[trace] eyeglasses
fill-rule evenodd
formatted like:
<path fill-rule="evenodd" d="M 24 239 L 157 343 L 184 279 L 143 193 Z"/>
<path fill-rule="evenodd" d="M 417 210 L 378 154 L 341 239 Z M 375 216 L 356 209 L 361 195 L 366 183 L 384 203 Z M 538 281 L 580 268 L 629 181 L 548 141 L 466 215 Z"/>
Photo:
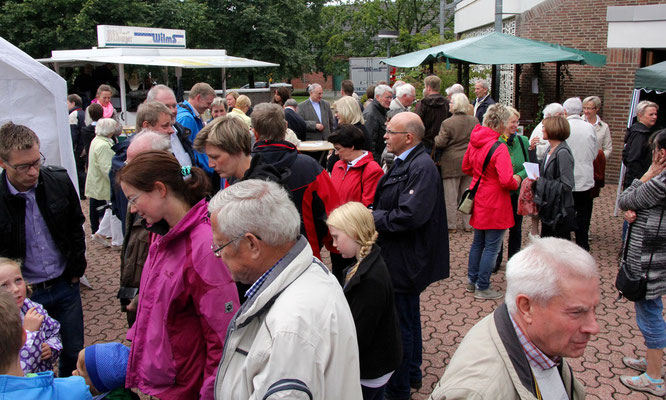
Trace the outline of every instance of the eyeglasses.
<path fill-rule="evenodd" d="M 243 237 L 243 236 L 247 234 L 247 232 L 246 232 L 230 240 L 226 243 L 216 248 L 215 242 L 211 244 L 211 249 L 216 257 L 219 258 L 221 257 L 221 251 L 226 247 L 238 239 Z M 258 240 L 263 240 L 257 235 L 253 234 Z"/>
<path fill-rule="evenodd" d="M 136 206 L 136 202 L 143 193 L 141 193 L 127 199 L 130 206 Z"/>
<path fill-rule="evenodd" d="M 391 134 L 408 134 L 412 132 L 404 131 L 393 131 L 387 128 L 386 133 Z"/>
<path fill-rule="evenodd" d="M 5 164 L 20 173 L 27 173 L 30 169 L 31 168 L 39 169 L 40 166 L 44 163 L 46 159 L 44 155 L 40 152 L 40 158 L 37 160 L 31 163 L 15 165 L 15 166 L 6 161 L 4 161 Z"/>

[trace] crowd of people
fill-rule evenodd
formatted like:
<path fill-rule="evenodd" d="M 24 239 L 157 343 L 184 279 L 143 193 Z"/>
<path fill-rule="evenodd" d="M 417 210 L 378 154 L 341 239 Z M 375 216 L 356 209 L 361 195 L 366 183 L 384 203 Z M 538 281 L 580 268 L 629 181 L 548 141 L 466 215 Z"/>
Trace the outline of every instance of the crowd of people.
<path fill-rule="evenodd" d="M 330 105 L 318 84 L 309 85 L 309 98 L 298 105 L 287 88 L 276 89 L 272 103 L 252 104 L 250 98 L 232 91 L 221 99 L 207 83 L 194 84 L 187 100 L 179 104 L 169 86 L 153 86 L 137 113 L 136 132 L 121 142 L 118 116 L 110 102 L 112 88 L 102 84 L 93 103 L 84 110 L 79 96 L 68 96 L 71 132 L 81 198 L 63 168 L 46 165 L 37 135 L 26 126 L 8 123 L 0 127 L 0 220 L 6 228 L 0 232 L 0 312 L 0 387 L 19 393 L 68 393 L 68 398 L 138 398 L 131 388 L 161 399 L 407 399 L 422 386 L 421 293 L 432 283 L 449 277 L 449 234 L 473 231 L 465 290 L 481 301 L 505 300 L 468 332 L 433 391 L 431 399 L 583 398 L 584 390 L 564 358 L 581 356 L 589 340 L 599 332 L 594 309 L 600 303 L 599 272 L 589 249 L 589 230 L 594 198 L 603 184 L 605 162 L 613 150 L 609 128 L 600 118 L 601 100 L 595 96 L 545 106 L 542 120 L 529 138 L 519 133 L 519 111 L 494 101 L 484 80 L 475 82 L 476 100 L 471 104 L 461 84 L 451 86 L 441 95 L 441 79 L 433 75 L 425 77 L 423 99 L 415 104 L 415 86 L 404 82 L 372 86 L 367 104 L 358 101 L 352 81 L 343 81 L 339 99 Z M 632 276 L 646 279 L 646 293 L 635 302 L 637 324 L 646 340 L 647 356 L 628 355 L 622 362 L 643 374 L 619 378 L 629 388 L 663 396 L 666 390 L 661 376 L 666 335 L 661 303 L 665 229 L 661 228 L 666 190 L 666 129 L 654 133 L 658 106 L 646 101 L 639 103 L 637 120 L 626 132 L 623 160 L 628 169 L 619 201 L 628 224 L 622 258 Z M 83 319 L 79 282 L 86 270 L 84 218 L 79 201 L 89 197 L 91 239 L 120 252 L 119 298 L 122 311 L 127 314 L 129 348 L 117 342 L 83 347 Z M 504 235 L 508 232 L 506 290 L 489 285 L 491 274 L 502 266 Z M 334 146 L 330 154 L 300 154 L 299 142 L 324 139 Z M 531 216 L 531 243 L 521 250 L 523 216 Z M 330 255 L 330 267 L 320 261 L 325 248 Z"/>

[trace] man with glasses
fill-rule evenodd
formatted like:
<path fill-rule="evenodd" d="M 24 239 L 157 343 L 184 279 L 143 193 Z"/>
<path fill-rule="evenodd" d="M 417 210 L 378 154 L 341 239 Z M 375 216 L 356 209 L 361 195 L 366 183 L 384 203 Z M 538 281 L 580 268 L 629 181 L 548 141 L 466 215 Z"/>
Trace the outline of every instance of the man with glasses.
<path fill-rule="evenodd" d="M 79 280 L 86 270 L 84 220 L 78 196 L 65 168 L 43 165 L 45 160 L 40 151 L 40 142 L 37 136 L 30 128 L 9 122 L 0 127 L 0 167 L 4 169 L 0 177 L 0 256 L 23 260 L 22 273 L 25 279 L 32 287 L 32 300 L 43 305 L 51 316 L 61 323 L 60 331 L 63 344 L 59 365 L 59 376 L 68 376 L 75 370 L 78 353 L 83 347 L 83 320 Z"/>
<path fill-rule="evenodd" d="M 403 360 L 388 382 L 385 399 L 410 399 L 410 388 L 420 388 L 422 383 L 421 363 L 422 343 L 419 295 L 431 283 L 449 276 L 449 258 L 448 233 L 443 188 L 438 170 L 421 142 L 426 129 L 419 116 L 411 112 L 403 112 L 396 115 L 388 122 L 385 136 L 387 151 L 397 155 L 393 167 L 381 178 L 376 189 L 373 214 L 379 236 L 378 241 L 392 281 L 402 337 Z"/>
<path fill-rule="evenodd" d="M 252 286 L 246 291 L 238 294 L 247 298 L 229 325 L 222 358 L 218 369 L 215 388 L 215 399 L 330 399 L 361 400 L 361 393 L 358 348 L 353 318 L 340 286 L 326 266 L 313 256 L 313 250 L 304 236 L 300 234 L 300 216 L 288 192 L 277 183 L 255 179 L 251 179 L 234 184 L 219 192 L 208 205 L 213 233 L 213 252 L 224 261 L 234 280 Z"/>

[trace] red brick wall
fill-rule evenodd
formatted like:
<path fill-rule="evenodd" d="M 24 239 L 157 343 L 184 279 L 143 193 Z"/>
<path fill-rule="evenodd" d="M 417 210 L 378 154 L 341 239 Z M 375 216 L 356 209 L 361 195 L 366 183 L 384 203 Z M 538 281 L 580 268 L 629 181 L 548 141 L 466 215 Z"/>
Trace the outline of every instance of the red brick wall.
<path fill-rule="evenodd" d="M 319 72 L 317 73 L 311 73 L 305 74 L 298 78 L 293 78 L 291 81 L 294 90 L 301 90 L 306 89 L 309 85 L 313 83 L 317 83 L 321 85 L 324 90 L 333 90 L 333 83 L 332 76 L 327 76 L 325 79 L 323 73 Z"/>
<path fill-rule="evenodd" d="M 559 44 L 565 46 L 607 55 L 607 65 L 601 68 L 570 64 L 566 68 L 570 74 L 561 80 L 563 92 L 561 98 L 557 99 L 555 93 L 555 63 L 541 65 L 542 88 L 545 94 L 545 104 L 576 96 L 582 99 L 588 96 L 597 95 L 602 99 L 601 119 L 609 123 L 612 136 L 614 149 L 607 166 L 607 182 L 616 183 L 619 176 L 621 152 L 636 68 L 640 66 L 640 49 L 606 49 L 608 25 L 606 15 L 608 6 L 618 6 L 660 4 L 660 0 L 547 0 L 517 17 L 516 36 Z M 520 110 L 523 118 L 530 119 L 536 117 L 538 97 L 531 93 L 531 81 L 536 75 L 533 65 L 524 65 L 520 78 Z"/>

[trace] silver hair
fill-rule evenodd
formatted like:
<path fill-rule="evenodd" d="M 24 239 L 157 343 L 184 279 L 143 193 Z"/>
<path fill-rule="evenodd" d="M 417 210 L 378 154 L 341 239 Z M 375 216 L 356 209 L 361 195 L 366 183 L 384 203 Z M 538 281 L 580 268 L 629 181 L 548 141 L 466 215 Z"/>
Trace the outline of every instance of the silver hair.
<path fill-rule="evenodd" d="M 597 110 L 600 109 L 601 105 L 601 99 L 597 96 L 588 96 L 590 97 L 586 97 L 583 101 L 583 105 L 587 104 L 588 103 L 592 103 L 592 104 Z"/>
<path fill-rule="evenodd" d="M 387 91 L 393 94 L 393 90 L 387 85 L 379 85 L 375 87 L 375 93 L 374 91 L 375 97 L 375 98 L 379 98 L 380 97 Z"/>
<path fill-rule="evenodd" d="M 217 193 L 209 202 L 208 210 L 217 220 L 219 232 L 231 240 L 246 233 L 252 233 L 269 246 L 280 246 L 298 238 L 301 223 L 299 214 L 287 191 L 277 183 L 254 179 L 249 179 L 235 184 Z M 236 241 L 233 246 L 237 246 Z"/>
<path fill-rule="evenodd" d="M 480 79 L 476 81 L 475 84 L 478 83 L 480 83 L 482 87 L 489 91 L 490 87 L 489 84 L 486 80 Z"/>
<path fill-rule="evenodd" d="M 447 94 L 452 94 L 451 95 L 459 93 L 461 94 L 465 94 L 465 92 L 464 88 L 461 84 L 457 83 L 455 83 L 448 89 L 450 89 L 450 93 L 448 91 Z"/>
<path fill-rule="evenodd" d="M 453 113 L 466 113 L 470 104 L 468 99 L 466 95 L 462 93 L 456 93 L 451 96 L 451 104 L 450 111 Z"/>
<path fill-rule="evenodd" d="M 506 127 L 509 120 L 513 114 L 507 107 L 500 103 L 496 103 L 489 107 L 484 115 L 483 120 L 483 126 L 489 127 L 497 132 L 501 132 L 504 127 Z"/>
<path fill-rule="evenodd" d="M 570 241 L 557 238 L 548 237 L 533 240 L 529 245 L 509 259 L 506 268 L 506 278 L 507 286 L 505 298 L 505 302 L 510 313 L 514 314 L 517 310 L 515 298 L 522 293 L 538 304 L 544 306 L 561 293 L 563 285 L 575 279 L 599 279 L 599 274 L 595 260 L 588 252 Z"/>
<path fill-rule="evenodd" d="M 284 104 L 284 107 L 296 107 L 298 106 L 298 102 L 295 99 L 291 98 L 287 100 L 286 100 Z"/>
<path fill-rule="evenodd" d="M 637 113 L 638 114 L 643 115 L 645 112 L 647 108 L 653 107 L 659 110 L 659 106 L 655 103 L 651 101 L 644 100 L 644 101 L 639 102 L 636 109 Z"/>
<path fill-rule="evenodd" d="M 109 137 L 116 135 L 122 132 L 122 128 L 118 122 L 114 119 L 108 118 L 102 118 L 97 121 L 95 128 L 95 132 L 96 136 L 100 136 Z"/>
<path fill-rule="evenodd" d="M 140 132 L 136 133 L 131 139 L 130 147 L 131 146 L 136 143 L 136 146 L 142 142 L 149 142 L 149 150 L 154 150 L 158 151 L 165 150 L 170 150 L 171 146 L 170 137 L 164 134 L 149 129 L 145 129 Z"/>
<path fill-rule="evenodd" d="M 322 88 L 322 86 L 321 85 L 317 83 L 312 83 L 308 88 L 308 93 L 312 93 L 313 90 L 317 87 Z"/>
<path fill-rule="evenodd" d="M 410 84 L 406 83 L 404 84 L 399 86 L 395 91 L 396 97 L 400 98 L 406 95 L 415 95 L 415 87 Z"/>
<path fill-rule="evenodd" d="M 175 95 L 172 89 L 167 86 L 162 84 L 158 84 L 150 89 L 147 94 L 146 98 L 146 102 L 156 101 L 155 99 L 158 94 L 163 91 L 167 91 L 172 95 L 175 97 Z"/>
<path fill-rule="evenodd" d="M 396 93 L 397 93 L 397 89 L 406 84 L 406 82 L 402 81 L 398 80 L 400 81 L 396 81 L 392 87 L 393 92 Z"/>
<path fill-rule="evenodd" d="M 563 106 L 568 116 L 575 115 L 581 115 L 583 111 L 583 104 L 580 98 L 574 97 L 566 100 L 563 104 Z"/>
<path fill-rule="evenodd" d="M 544 108 L 543 113 L 543 117 L 546 118 L 559 115 L 564 115 L 565 110 L 564 109 L 562 105 L 558 103 L 550 103 Z"/>

